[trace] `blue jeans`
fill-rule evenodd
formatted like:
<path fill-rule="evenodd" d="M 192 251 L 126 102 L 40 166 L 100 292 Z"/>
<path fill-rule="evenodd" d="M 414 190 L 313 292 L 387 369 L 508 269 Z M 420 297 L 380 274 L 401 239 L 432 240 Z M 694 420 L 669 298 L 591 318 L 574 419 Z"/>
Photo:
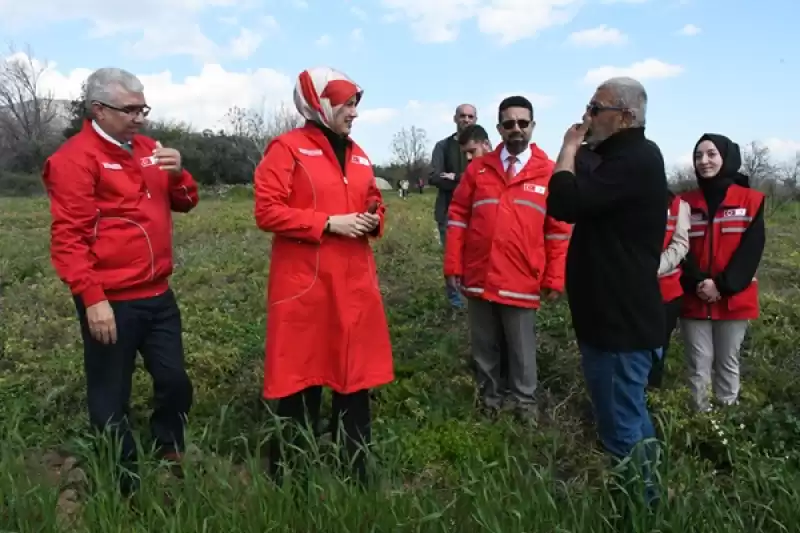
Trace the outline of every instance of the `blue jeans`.
<path fill-rule="evenodd" d="M 639 477 L 644 483 L 644 498 L 647 505 L 652 503 L 659 497 L 654 477 L 654 471 L 659 451 L 655 438 L 655 430 L 646 405 L 645 389 L 653 362 L 663 356 L 663 349 L 628 352 L 605 352 L 579 341 L 585 381 L 592 401 L 598 435 L 605 449 L 619 461 L 630 458 L 630 468 L 626 468 L 626 482 Z"/>
<path fill-rule="evenodd" d="M 453 307 L 460 308 L 464 308 L 464 303 L 458 290 L 445 283 L 446 294 L 448 300 Z M 447 228 L 446 223 L 438 223 L 438 229 L 442 248 L 444 248 Z"/>

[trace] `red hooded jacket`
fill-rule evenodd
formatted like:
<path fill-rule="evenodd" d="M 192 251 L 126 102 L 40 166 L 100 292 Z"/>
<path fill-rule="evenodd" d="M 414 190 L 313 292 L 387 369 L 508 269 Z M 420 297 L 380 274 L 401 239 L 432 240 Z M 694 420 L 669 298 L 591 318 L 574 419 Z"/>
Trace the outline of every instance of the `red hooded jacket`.
<path fill-rule="evenodd" d="M 87 119 L 81 131 L 66 141 L 46 162 L 43 172 L 43 181 L 50 200 L 51 222 L 51 259 L 58 276 L 87 307 L 104 300 L 128 300 L 156 296 L 166 291 L 173 268 L 171 211 L 188 212 L 198 204 L 197 184 L 185 169 L 180 175 L 172 177 L 153 163 L 151 157 L 157 142 L 143 135 L 136 135 L 131 142 L 132 153 L 102 136 Z"/>

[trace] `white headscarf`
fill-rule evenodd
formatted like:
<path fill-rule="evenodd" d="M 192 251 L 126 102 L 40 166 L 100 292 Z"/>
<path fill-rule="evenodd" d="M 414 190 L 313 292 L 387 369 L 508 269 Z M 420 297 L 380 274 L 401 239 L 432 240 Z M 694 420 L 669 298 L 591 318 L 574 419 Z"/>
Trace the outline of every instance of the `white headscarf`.
<path fill-rule="evenodd" d="M 355 95 L 358 103 L 364 91 L 343 73 L 328 67 L 318 67 L 303 71 L 298 77 L 294 91 L 294 102 L 299 113 L 308 120 L 317 122 L 329 127 L 336 112 L 343 105 Z"/>

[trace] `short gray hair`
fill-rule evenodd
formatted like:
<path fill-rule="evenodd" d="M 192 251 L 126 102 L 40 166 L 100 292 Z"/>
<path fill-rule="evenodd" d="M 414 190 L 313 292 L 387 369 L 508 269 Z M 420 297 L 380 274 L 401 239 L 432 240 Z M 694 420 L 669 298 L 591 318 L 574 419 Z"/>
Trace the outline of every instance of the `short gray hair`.
<path fill-rule="evenodd" d="M 123 69 L 110 68 L 101 68 L 93 72 L 86 80 L 85 95 L 85 104 L 87 111 L 91 110 L 92 102 L 99 102 L 109 104 L 113 104 L 114 92 L 120 88 L 127 92 L 139 93 L 144 91 L 144 87 L 140 80 L 133 74 Z"/>
<path fill-rule="evenodd" d="M 643 85 L 638 81 L 629 77 L 615 77 L 607 80 L 600 85 L 597 89 L 609 89 L 615 94 L 615 100 L 613 105 L 629 109 L 633 115 L 633 122 L 632 127 L 644 127 L 646 122 L 647 100 L 647 94 Z"/>

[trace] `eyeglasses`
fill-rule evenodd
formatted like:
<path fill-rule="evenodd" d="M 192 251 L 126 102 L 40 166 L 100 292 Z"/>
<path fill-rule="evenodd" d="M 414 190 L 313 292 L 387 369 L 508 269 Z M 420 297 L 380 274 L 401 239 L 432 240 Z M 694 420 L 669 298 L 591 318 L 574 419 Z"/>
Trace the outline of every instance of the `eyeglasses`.
<path fill-rule="evenodd" d="M 512 119 L 508 119 L 510 120 L 505 120 L 501 122 L 502 128 L 506 130 L 513 130 L 517 125 L 521 129 L 525 129 L 529 127 L 531 123 L 531 120 L 521 119 L 516 120 Z"/>
<path fill-rule="evenodd" d="M 143 117 L 147 117 L 152 109 L 147 105 L 141 105 L 143 106 L 135 105 L 120 107 L 115 106 L 102 102 L 98 101 L 94 102 L 106 108 L 121 112 L 133 117 L 141 113 Z"/>
<path fill-rule="evenodd" d="M 604 111 L 626 111 L 628 108 L 621 107 L 609 106 L 605 106 L 597 104 L 589 104 L 586 108 L 590 115 L 590 116 L 595 117 L 600 113 Z"/>

